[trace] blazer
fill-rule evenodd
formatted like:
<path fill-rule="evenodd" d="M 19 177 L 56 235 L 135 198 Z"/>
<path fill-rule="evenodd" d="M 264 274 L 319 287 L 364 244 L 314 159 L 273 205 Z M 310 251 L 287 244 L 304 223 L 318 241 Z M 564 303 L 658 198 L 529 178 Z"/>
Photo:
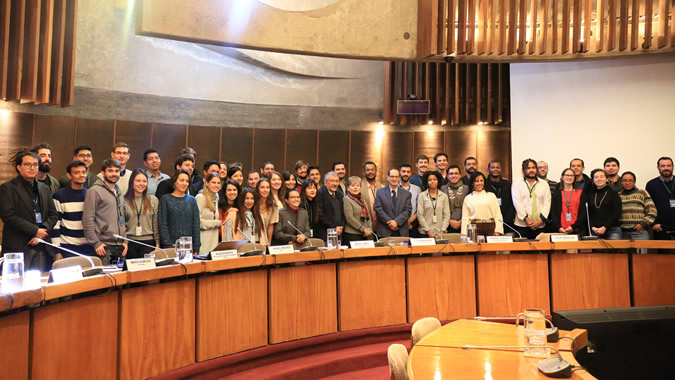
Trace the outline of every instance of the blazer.
<path fill-rule="evenodd" d="M 314 235 L 319 238 L 325 241 L 327 240 L 327 228 L 333 228 L 344 226 L 345 222 L 343 207 L 343 195 L 338 191 L 335 192 L 335 197 L 331 196 L 326 186 L 322 186 L 317 193 L 317 197 L 319 212 L 319 222 Z"/>
<path fill-rule="evenodd" d="M 377 191 L 375 201 L 373 208 L 377 214 L 377 233 L 379 238 L 392 236 L 392 231 L 386 223 L 390 220 L 395 220 L 399 228 L 400 236 L 409 236 L 408 224 L 407 222 L 410 217 L 412 212 L 411 195 L 408 191 L 399 187 L 397 194 L 396 205 L 392 204 L 391 193 L 391 187 L 387 186 Z"/>
<path fill-rule="evenodd" d="M 295 239 L 298 234 L 296 230 L 287 222 L 290 222 L 307 237 L 310 237 L 310 230 L 309 217 L 307 211 L 299 207 L 297 217 L 294 211 L 287 208 L 283 208 L 279 210 L 279 222 L 274 225 L 274 244 L 287 244 Z"/>
<path fill-rule="evenodd" d="M 36 181 L 39 195 L 42 223 L 37 223 L 30 186 L 20 175 L 0 186 L 0 217 L 4 224 L 2 235 L 2 253 L 11 252 L 24 252 L 31 248 L 27 243 L 36 235 L 38 228 L 46 228 L 49 234 L 58 221 L 58 215 L 55 207 L 50 189 L 43 183 Z M 54 253 L 52 249 L 45 250 L 53 257 Z M 49 241 L 49 236 L 43 240 Z"/>
<path fill-rule="evenodd" d="M 363 235 L 366 227 L 372 230 L 372 217 L 369 219 L 363 219 L 361 216 L 361 205 L 356 202 L 348 196 L 344 198 L 344 211 L 346 223 L 344 232 L 359 235 Z M 368 215 L 370 216 L 370 212 Z"/>

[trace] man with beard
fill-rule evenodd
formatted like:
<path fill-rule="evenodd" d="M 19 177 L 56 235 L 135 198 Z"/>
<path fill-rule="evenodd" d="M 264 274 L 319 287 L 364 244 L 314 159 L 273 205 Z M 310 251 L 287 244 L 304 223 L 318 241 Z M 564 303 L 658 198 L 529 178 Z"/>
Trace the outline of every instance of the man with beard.
<path fill-rule="evenodd" d="M 126 240 L 121 242 L 112 235 L 126 236 L 126 230 L 124 224 L 124 198 L 117 183 L 120 177 L 121 164 L 116 159 L 108 159 L 102 163 L 101 172 L 103 179 L 99 179 L 86 193 L 82 221 L 86 240 L 95 250 L 96 255 L 100 257 L 104 265 L 108 265 L 112 262 L 126 256 L 127 248 Z"/>
<path fill-rule="evenodd" d="M 24 270 L 36 269 L 44 272 L 49 270 L 51 261 L 49 257 L 53 252 L 46 250 L 45 246 L 38 243 L 36 238 L 47 240 L 52 229 L 57 222 L 57 215 L 50 191 L 42 182 L 35 181 L 40 161 L 36 154 L 22 149 L 10 160 L 19 175 L 13 179 L 0 185 L 0 217 L 4 224 L 2 235 L 2 254 L 10 252 L 24 252 Z"/>
<path fill-rule="evenodd" d="M 85 198 L 87 189 L 84 185 L 88 176 L 88 172 L 86 164 L 81 161 L 74 161 L 67 165 L 67 175 L 69 179 L 67 187 L 62 188 L 55 192 L 53 196 L 55 207 L 58 214 L 58 222 L 55 227 L 52 234 L 53 243 L 76 252 L 92 256 L 95 255 L 93 248 L 89 245 L 84 235 L 84 230 L 82 222 Z M 68 252 L 64 251 L 55 255 L 55 261 L 64 257 L 71 257 L 76 256 Z"/>
<path fill-rule="evenodd" d="M 429 160 L 428 156 L 423 154 L 417 156 L 415 160 L 415 164 L 417 169 L 417 174 L 409 179 L 411 183 L 419 187 L 422 191 L 426 190 L 423 185 L 422 177 L 428 169 Z"/>
<path fill-rule="evenodd" d="M 399 166 L 400 178 L 399 187 L 411 193 L 411 197 L 412 209 L 410 218 L 408 220 L 408 225 L 410 236 L 417 237 L 418 233 L 417 212 L 417 202 L 418 196 L 422 191 L 420 187 L 409 182 L 412 171 L 411 165 L 405 162 Z"/>
<path fill-rule="evenodd" d="M 570 161 L 570 167 L 573 171 L 575 175 L 575 184 L 576 182 L 575 188 L 584 190 L 587 186 L 591 184 L 591 179 L 584 173 L 585 165 L 583 160 L 579 158 L 575 158 Z"/>
<path fill-rule="evenodd" d="M 344 162 L 340 161 L 335 161 L 332 165 L 332 171 L 334 171 L 338 176 L 339 182 L 338 189 L 337 191 L 342 193 L 345 197 L 347 193 L 345 185 L 346 174 L 346 170 Z"/>
<path fill-rule="evenodd" d="M 617 158 L 613 157 L 607 157 L 603 163 L 604 169 L 607 174 L 608 185 L 616 191 L 617 193 L 623 190 L 620 174 L 619 176 L 620 164 Z"/>
<path fill-rule="evenodd" d="M 444 185 L 448 182 L 447 178 L 448 160 L 448 155 L 443 152 L 439 152 L 434 157 L 434 162 L 436 169 L 441 175 L 443 180 L 441 184 L 439 184 L 439 188 Z"/>
<path fill-rule="evenodd" d="M 294 169 L 296 179 L 296 183 L 297 185 L 296 187 L 300 192 L 302 185 L 307 177 L 309 164 L 306 161 L 302 160 L 298 160 L 295 164 Z"/>
<path fill-rule="evenodd" d="M 86 166 L 87 170 L 87 176 L 83 187 L 90 188 L 94 184 L 97 179 L 96 175 L 90 168 L 93 161 L 93 152 L 91 147 L 87 145 L 80 145 L 74 149 L 73 161 L 79 161 L 83 162 Z M 70 186 L 70 180 L 67 174 L 59 178 L 60 188 L 66 188 Z"/>
<path fill-rule="evenodd" d="M 653 228 L 655 240 L 672 240 L 675 235 L 675 183 L 673 175 L 673 160 L 669 157 L 661 157 L 657 162 L 657 166 L 660 176 L 649 181 L 646 186 L 646 190 L 651 197 L 657 209 L 657 216 Z"/>
<path fill-rule="evenodd" d="M 547 182 L 537 178 L 537 162 L 528 158 L 522 162 L 522 170 L 524 178 L 516 180 L 512 186 L 512 197 L 516 215 L 514 223 L 522 236 L 531 239 L 536 238 L 539 233 L 543 231 L 546 225 L 542 217 L 546 216 L 550 213 L 551 199 L 551 193 Z"/>
<path fill-rule="evenodd" d="M 377 191 L 384 186 L 376 181 L 377 170 L 376 163 L 369 161 L 363 165 L 364 175 L 361 185 L 361 194 L 372 220 L 372 225 L 376 227 L 377 216 L 374 212 L 373 207 Z"/>
<path fill-rule="evenodd" d="M 462 210 L 464 199 L 469 192 L 469 187 L 462 183 L 460 169 L 457 165 L 451 165 L 448 169 L 448 184 L 445 185 L 440 189 L 447 194 L 449 199 L 450 215 L 450 223 L 448 227 L 448 233 L 461 233 Z"/>
<path fill-rule="evenodd" d="M 42 143 L 35 146 L 30 150 L 40 158 L 40 164 L 36 179 L 47 186 L 51 194 L 57 191 L 61 186 L 58 180 L 50 174 L 52 163 L 52 153 L 51 155 L 52 148 L 50 144 L 46 143 Z"/>
<path fill-rule="evenodd" d="M 119 163 L 120 167 L 119 180 L 117 181 L 117 185 L 123 195 L 126 194 L 129 184 L 129 179 L 131 174 L 131 170 L 127 169 L 126 166 L 130 157 L 130 150 L 128 145 L 124 142 L 120 142 L 113 145 L 111 153 L 111 158 Z M 102 172 L 98 174 L 98 178 L 103 181 L 103 174 Z"/>
<path fill-rule="evenodd" d="M 515 211 L 513 203 L 511 191 L 512 185 L 509 181 L 501 177 L 502 172 L 500 160 L 492 160 L 488 165 L 488 179 L 485 186 L 485 191 L 494 193 L 497 198 L 501 213 L 502 213 L 503 221 L 511 225 L 512 225 L 515 217 Z"/>
<path fill-rule="evenodd" d="M 265 161 L 262 165 L 260 169 L 261 176 L 265 177 L 269 177 L 270 173 L 274 172 L 275 171 L 275 167 L 273 163 L 270 161 Z"/>
<path fill-rule="evenodd" d="M 465 172 L 465 176 L 463 178 L 462 176 L 462 181 L 465 185 L 469 185 L 471 175 L 476 172 L 477 168 L 477 159 L 474 157 L 467 157 L 464 161 Z"/>

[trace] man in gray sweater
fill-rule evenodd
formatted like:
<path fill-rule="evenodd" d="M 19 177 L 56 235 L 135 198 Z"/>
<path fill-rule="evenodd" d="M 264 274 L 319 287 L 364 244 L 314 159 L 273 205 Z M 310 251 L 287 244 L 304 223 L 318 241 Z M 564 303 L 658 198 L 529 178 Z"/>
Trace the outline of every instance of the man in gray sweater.
<path fill-rule="evenodd" d="M 114 159 L 108 159 L 103 162 L 101 170 L 103 179 L 98 179 L 90 189 L 86 192 L 82 219 L 85 237 L 88 243 L 95 249 L 96 253 L 101 259 L 105 266 L 125 256 L 127 251 L 127 243 L 116 238 L 112 235 L 126 236 L 124 221 L 124 201 L 117 183 L 120 177 L 120 162 Z"/>

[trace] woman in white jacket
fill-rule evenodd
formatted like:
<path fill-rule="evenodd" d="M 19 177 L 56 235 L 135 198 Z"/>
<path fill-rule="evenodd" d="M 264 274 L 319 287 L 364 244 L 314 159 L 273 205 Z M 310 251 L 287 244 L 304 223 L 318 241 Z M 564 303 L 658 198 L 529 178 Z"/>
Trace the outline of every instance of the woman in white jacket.
<path fill-rule="evenodd" d="M 470 178 L 469 187 L 470 193 L 465 197 L 463 205 L 461 231 L 462 235 L 467 235 L 467 225 L 475 222 L 480 223 L 487 224 L 494 220 L 494 230 L 487 235 L 493 234 L 496 235 L 503 234 L 502 214 L 496 196 L 492 193 L 485 192 L 485 186 L 486 178 L 484 174 L 480 172 L 474 172 Z"/>
<path fill-rule="evenodd" d="M 206 175 L 203 192 L 196 196 L 196 201 L 198 206 L 200 218 L 200 239 L 201 241 L 200 254 L 207 254 L 216 247 L 219 241 L 218 234 L 222 223 L 219 218 L 218 203 L 219 192 L 221 188 L 221 181 L 217 172 L 212 172 Z"/>

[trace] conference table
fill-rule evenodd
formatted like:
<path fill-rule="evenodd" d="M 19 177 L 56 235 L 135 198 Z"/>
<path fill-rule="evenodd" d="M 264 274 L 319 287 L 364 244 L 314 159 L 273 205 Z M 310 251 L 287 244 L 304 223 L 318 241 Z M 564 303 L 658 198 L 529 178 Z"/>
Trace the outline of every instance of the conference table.
<path fill-rule="evenodd" d="M 422 380 L 427 379 L 548 379 L 536 367 L 541 358 L 524 357 L 523 349 L 505 348 L 480 348 L 480 346 L 519 346 L 526 343 L 520 326 L 518 335 L 516 324 L 510 324 L 462 319 L 447 324 L 425 336 L 411 350 L 407 364 L 408 379 Z M 580 366 L 574 357 L 575 352 L 586 346 L 588 340 L 586 330 L 576 329 L 572 331 L 560 331 L 560 337 L 569 337 L 547 345 L 560 351 L 561 356 L 573 366 Z M 573 372 L 572 379 L 596 379 L 581 368 Z M 473 349 L 462 349 L 467 346 L 478 346 Z M 554 352 L 551 357 L 557 356 Z"/>
<path fill-rule="evenodd" d="M 460 244 L 410 247 L 406 246 L 330 250 L 205 261 L 89 277 L 68 283 L 52 284 L 0 295 L 0 365 L 5 379 L 80 378 L 85 367 L 87 377 L 101 379 L 136 379 L 154 376 L 199 362 L 275 344 L 347 331 L 411 324 L 424 316 L 446 321 L 471 318 L 515 316 L 526 308 L 541 308 L 548 315 L 557 310 L 585 309 L 675 304 L 675 284 L 671 277 L 675 269 L 675 254 L 637 254 L 638 249 L 675 249 L 675 241 L 551 242 Z M 466 351 L 463 355 L 481 355 L 476 351 Z"/>

